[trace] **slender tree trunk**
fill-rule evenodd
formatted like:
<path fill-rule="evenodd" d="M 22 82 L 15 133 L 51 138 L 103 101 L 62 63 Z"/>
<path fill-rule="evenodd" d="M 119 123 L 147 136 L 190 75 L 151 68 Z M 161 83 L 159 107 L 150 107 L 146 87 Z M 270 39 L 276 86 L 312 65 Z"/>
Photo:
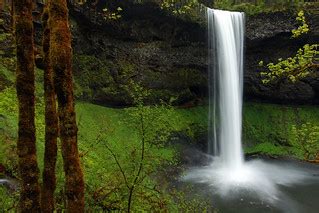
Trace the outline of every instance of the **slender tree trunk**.
<path fill-rule="evenodd" d="M 67 211 L 79 213 L 84 211 L 84 185 L 83 174 L 79 158 L 77 140 L 77 131 L 76 118 L 74 106 L 73 87 L 73 80 L 71 62 L 72 57 L 71 40 L 71 35 L 68 23 L 68 12 L 66 0 L 55 0 L 50 2 L 49 13 L 49 23 L 51 32 L 50 39 L 50 59 L 51 65 L 55 74 L 54 79 L 54 84 L 58 102 L 59 123 L 60 131 L 60 135 L 62 146 L 62 155 L 64 164 L 64 168 L 66 180 L 66 186 L 65 184 L 67 203 Z"/>
<path fill-rule="evenodd" d="M 44 85 L 45 107 L 45 149 L 44 160 L 43 181 L 41 197 L 41 204 L 42 212 L 49 213 L 54 211 L 54 193 L 56 186 L 56 178 L 55 174 L 57 154 L 57 148 L 58 126 L 58 116 L 56 106 L 56 98 L 54 89 L 53 78 L 53 72 L 52 68 L 50 64 L 49 54 L 50 44 L 50 30 L 47 23 L 48 23 L 49 14 L 48 13 L 48 5 L 47 5 L 44 11 L 42 19 L 44 27 L 43 40 L 43 48 L 45 69 L 44 74 Z M 48 4 L 51 2 L 48 0 Z"/>
<path fill-rule="evenodd" d="M 36 148 L 35 125 L 35 97 L 34 92 L 35 92 L 34 59 L 33 34 L 32 11 L 32 0 L 14 0 L 15 13 L 14 17 L 15 23 L 15 29 L 17 52 L 17 56 L 16 87 L 19 106 L 19 116 L 18 133 L 17 150 L 19 158 L 18 164 L 22 183 L 20 195 L 19 208 L 20 212 L 40 212 L 40 187 L 38 181 L 39 175 L 39 171 L 37 163 Z"/>

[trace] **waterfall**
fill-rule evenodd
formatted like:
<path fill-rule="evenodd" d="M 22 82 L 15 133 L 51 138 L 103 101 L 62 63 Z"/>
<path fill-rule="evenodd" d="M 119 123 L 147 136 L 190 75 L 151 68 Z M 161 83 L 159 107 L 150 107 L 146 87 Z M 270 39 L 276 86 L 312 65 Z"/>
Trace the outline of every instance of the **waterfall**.
<path fill-rule="evenodd" d="M 228 199 L 218 199 L 216 203 L 227 200 L 227 204 L 223 208 L 227 209 L 229 204 L 232 212 L 235 210 L 233 204 L 239 204 L 237 211 L 240 212 L 245 211 L 241 205 L 244 200 L 248 201 L 251 208 L 253 208 L 251 201 L 257 199 L 259 203 L 256 207 L 256 212 L 260 211 L 260 206 L 266 205 L 265 209 L 269 210 L 270 206 L 275 207 L 275 211 L 282 212 L 299 212 L 294 202 L 291 202 L 289 196 L 282 190 L 282 186 L 289 187 L 293 185 L 298 185 L 306 183 L 318 183 L 318 177 L 314 176 L 316 170 L 310 170 L 291 164 L 265 162 L 259 159 L 244 161 L 241 141 L 242 123 L 243 67 L 244 13 L 232 12 L 211 9 L 207 8 L 208 27 L 209 87 L 209 133 L 208 152 L 214 156 L 209 165 L 201 165 L 198 167 L 192 167 L 182 178 L 183 181 L 190 181 L 202 184 L 207 184 L 207 190 L 218 196 L 230 198 Z M 237 199 L 234 203 L 228 203 L 229 199 Z M 288 204 L 283 206 L 283 203 Z"/>
<path fill-rule="evenodd" d="M 239 12 L 233 12 L 218 10 L 207 8 L 208 28 L 209 80 L 209 130 L 208 149 L 209 153 L 220 157 L 224 165 L 231 168 L 236 169 L 240 168 L 243 164 L 243 155 L 241 142 L 242 120 L 243 67 L 244 19 L 244 14 Z"/>

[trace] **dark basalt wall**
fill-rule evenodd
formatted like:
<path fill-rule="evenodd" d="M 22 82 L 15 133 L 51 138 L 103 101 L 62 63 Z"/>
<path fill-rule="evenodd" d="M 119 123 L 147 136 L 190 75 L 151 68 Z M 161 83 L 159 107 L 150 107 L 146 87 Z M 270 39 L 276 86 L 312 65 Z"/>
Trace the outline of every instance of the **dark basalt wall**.
<path fill-rule="evenodd" d="M 153 94 L 150 98 L 150 102 L 156 102 L 160 99 L 169 100 L 172 96 L 176 97 L 176 104 L 194 103 L 204 99 L 207 94 L 207 35 L 205 23 L 194 22 L 189 20 L 177 18 L 162 10 L 154 4 L 133 4 L 123 10 L 122 18 L 118 20 L 96 23 L 92 22 L 92 18 L 80 11 L 71 10 L 73 19 L 72 23 L 74 52 L 76 56 L 88 55 L 100 61 L 100 65 L 96 67 L 89 62 L 83 62 L 83 57 L 76 57 L 74 65 L 76 78 L 80 87 L 87 88 L 78 96 L 106 105 L 127 105 L 131 103 L 128 93 L 123 89 L 130 78 L 141 81 L 143 85 L 151 90 Z M 318 15 L 312 15 L 308 21 L 312 32 L 299 39 L 291 39 L 291 31 L 296 25 L 294 14 L 284 13 L 272 13 L 247 17 L 246 25 L 245 90 L 245 99 L 252 100 L 259 100 L 280 103 L 318 103 L 319 97 L 319 80 L 314 77 L 305 79 L 294 84 L 284 82 L 279 85 L 262 85 L 260 77 L 258 63 L 261 59 L 266 63 L 290 56 L 305 43 L 319 42 Z M 88 83 L 88 80 L 83 79 L 83 69 L 87 73 L 93 72 L 97 77 L 101 74 L 109 74 L 109 79 L 97 78 L 95 82 Z M 86 78 L 91 78 L 87 74 Z"/>
<path fill-rule="evenodd" d="M 319 15 L 313 15 L 307 19 L 310 27 L 310 33 L 304 35 L 300 38 L 296 39 L 291 39 L 291 30 L 296 27 L 296 22 L 293 14 L 283 13 L 275 13 L 273 14 L 261 14 L 248 18 L 247 23 L 246 45 L 245 72 L 245 98 L 247 99 L 260 100 L 277 103 L 296 104 L 319 103 L 319 79 L 317 75 L 309 78 L 304 79 L 293 84 L 293 83 L 286 81 L 273 85 L 265 85 L 261 83 L 260 74 L 261 69 L 258 65 L 258 61 L 262 60 L 266 63 L 275 62 L 280 58 L 286 58 L 295 55 L 297 50 L 307 43 L 319 43 Z"/>

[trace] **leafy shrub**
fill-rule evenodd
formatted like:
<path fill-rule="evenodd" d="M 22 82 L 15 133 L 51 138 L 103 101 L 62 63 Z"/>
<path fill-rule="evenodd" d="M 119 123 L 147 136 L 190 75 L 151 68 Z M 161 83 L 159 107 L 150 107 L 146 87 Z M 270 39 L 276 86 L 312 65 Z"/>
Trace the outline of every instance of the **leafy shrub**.
<path fill-rule="evenodd" d="M 182 0 L 163 0 L 161 4 L 161 8 L 164 9 L 171 11 L 173 14 L 177 15 L 186 14 L 190 12 L 193 8 L 199 5 L 199 2 L 196 0 L 180 1 Z"/>
<path fill-rule="evenodd" d="M 292 137 L 290 141 L 291 144 L 297 148 L 295 151 L 297 152 L 301 152 L 302 153 L 305 160 L 308 160 L 315 159 L 317 154 L 319 153 L 319 126 L 313 124 L 309 122 L 308 122 L 298 126 L 297 125 L 293 125 L 291 131 Z"/>
<path fill-rule="evenodd" d="M 18 197 L 16 193 L 10 192 L 4 187 L 5 186 L 0 185 L 0 202 L 1 212 L 16 212 L 14 211 L 17 205 L 17 203 Z"/>
<path fill-rule="evenodd" d="M 268 63 L 266 66 L 268 70 L 260 72 L 261 77 L 263 78 L 262 81 L 264 84 L 273 83 L 277 83 L 283 80 L 287 79 L 293 83 L 312 74 L 314 74 L 319 66 L 319 44 L 306 44 L 298 50 L 296 55 L 283 60 L 282 58 L 278 58 L 278 63 Z M 309 29 L 303 11 L 300 11 L 295 19 L 301 24 L 297 29 L 292 30 L 292 38 L 297 38 L 303 34 L 308 33 Z M 263 67 L 264 65 L 263 61 L 259 61 L 259 66 Z"/>
<path fill-rule="evenodd" d="M 300 79 L 307 77 L 315 71 L 317 66 L 318 66 L 316 61 L 319 60 L 319 45 L 317 44 L 311 45 L 307 44 L 300 48 L 297 53 L 294 57 L 290 57 L 284 60 L 281 58 L 278 59 L 278 63 L 274 64 L 275 63 L 270 63 L 266 65 L 268 71 L 260 73 L 263 78 L 262 81 L 264 84 L 277 82 L 286 78 L 293 83 Z M 263 60 L 258 64 L 263 67 Z"/>
<path fill-rule="evenodd" d="M 306 19 L 304 13 L 304 11 L 300 10 L 302 11 L 299 11 L 297 16 L 296 19 L 300 24 L 298 28 L 297 29 L 293 29 L 292 32 L 293 35 L 291 36 L 294 38 L 296 38 L 302 35 L 303 34 L 305 34 L 309 32 L 309 27 L 307 23 L 306 24 Z"/>

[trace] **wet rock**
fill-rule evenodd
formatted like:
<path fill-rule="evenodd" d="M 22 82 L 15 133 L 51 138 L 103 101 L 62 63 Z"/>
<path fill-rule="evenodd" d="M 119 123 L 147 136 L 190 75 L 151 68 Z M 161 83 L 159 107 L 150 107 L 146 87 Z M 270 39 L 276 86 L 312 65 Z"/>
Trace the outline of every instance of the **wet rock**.
<path fill-rule="evenodd" d="M 183 165 L 190 167 L 189 166 L 208 165 L 212 162 L 213 159 L 212 156 L 200 151 L 199 150 L 194 148 L 184 147 L 182 150 L 181 148 L 180 161 Z"/>

